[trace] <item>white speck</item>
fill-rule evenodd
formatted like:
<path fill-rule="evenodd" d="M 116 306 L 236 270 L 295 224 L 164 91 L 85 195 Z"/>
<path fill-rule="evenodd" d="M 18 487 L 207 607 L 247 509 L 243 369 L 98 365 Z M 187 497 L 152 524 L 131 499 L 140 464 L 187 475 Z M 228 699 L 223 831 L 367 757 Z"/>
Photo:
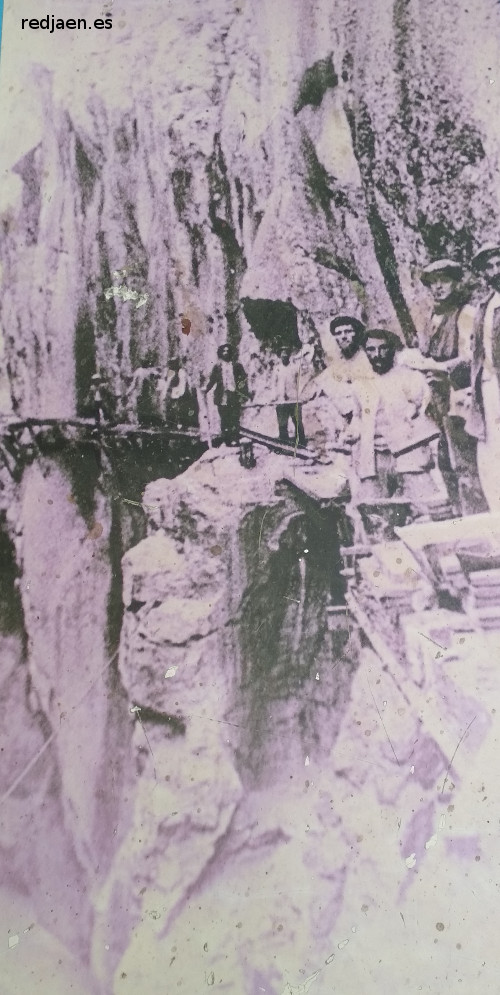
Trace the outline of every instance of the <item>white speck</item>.
<path fill-rule="evenodd" d="M 443 815 L 441 815 L 439 822 L 439 831 L 440 831 L 444 830 L 446 821 L 446 817 Z"/>
<path fill-rule="evenodd" d="M 417 854 L 413 853 L 405 859 L 405 863 L 408 868 L 412 868 L 415 866 L 416 862 L 416 855 Z"/>
<path fill-rule="evenodd" d="M 382 702 L 384 708 L 387 707 L 387 700 L 384 700 L 383 703 Z"/>
<path fill-rule="evenodd" d="M 415 768 L 413 764 L 410 768 L 410 772 L 412 775 L 415 771 Z"/>
<path fill-rule="evenodd" d="M 138 713 L 141 711 L 141 707 L 136 705 L 133 705 L 129 710 L 131 714 Z"/>
<path fill-rule="evenodd" d="M 426 840 L 425 847 L 427 849 L 429 849 L 435 846 L 437 842 L 437 835 L 434 834 L 427 842 Z"/>
<path fill-rule="evenodd" d="M 310 826 L 308 825 L 306 825 L 305 830 L 306 832 L 310 831 Z"/>
<path fill-rule="evenodd" d="M 320 680 L 319 673 L 318 674 L 317 672 L 316 677 L 315 679 L 319 681 Z"/>
<path fill-rule="evenodd" d="M 28 582 L 25 586 L 26 591 L 30 592 L 29 591 L 30 589 L 30 585 Z"/>
<path fill-rule="evenodd" d="M 354 933 L 356 933 L 357 930 L 357 926 L 353 926 L 352 928 L 351 926 L 351 931 Z"/>
<path fill-rule="evenodd" d="M 177 666 L 172 666 L 166 671 L 165 676 L 164 674 L 165 679 L 175 676 L 177 670 Z"/>
<path fill-rule="evenodd" d="M 306 756 L 305 761 L 305 766 L 309 766 L 310 764 L 309 756 Z"/>
<path fill-rule="evenodd" d="M 8 938 L 8 945 L 9 949 L 13 948 L 17 946 L 19 942 L 19 937 L 16 933 Z"/>
<path fill-rule="evenodd" d="M 109 944 L 105 944 L 105 950 L 109 951 L 110 947 L 109 948 Z"/>
<path fill-rule="evenodd" d="M 345 939 L 338 944 L 338 949 L 342 949 L 348 945 L 349 941 L 349 939 Z"/>
<path fill-rule="evenodd" d="M 304 549 L 304 553 L 308 553 L 309 551 L 308 549 Z"/>
<path fill-rule="evenodd" d="M 326 965 L 330 964 L 333 960 L 335 956 L 335 954 L 333 953 L 326 959 L 325 963 Z"/>
<path fill-rule="evenodd" d="M 489 81 L 490 85 L 493 84 L 494 84 L 495 80 L 490 78 Z"/>

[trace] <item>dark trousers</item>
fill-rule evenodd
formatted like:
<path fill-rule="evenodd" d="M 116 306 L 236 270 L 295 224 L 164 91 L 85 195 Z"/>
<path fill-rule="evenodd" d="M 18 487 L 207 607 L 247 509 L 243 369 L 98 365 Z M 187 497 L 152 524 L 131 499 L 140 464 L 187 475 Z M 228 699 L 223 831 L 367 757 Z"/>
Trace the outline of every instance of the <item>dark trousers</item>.
<path fill-rule="evenodd" d="M 239 426 L 241 410 L 241 405 L 239 397 L 236 392 L 227 392 L 227 403 L 219 405 L 218 409 L 220 418 L 221 428 L 221 435 L 224 442 L 229 443 L 238 441 L 239 433 Z"/>
<path fill-rule="evenodd" d="M 276 405 L 276 412 L 277 416 L 280 442 L 295 444 L 296 442 L 301 446 L 306 446 L 306 439 L 302 419 L 302 405 L 295 402 L 291 402 Z M 291 440 L 288 433 L 288 425 L 290 419 L 294 428 L 294 433 Z"/>

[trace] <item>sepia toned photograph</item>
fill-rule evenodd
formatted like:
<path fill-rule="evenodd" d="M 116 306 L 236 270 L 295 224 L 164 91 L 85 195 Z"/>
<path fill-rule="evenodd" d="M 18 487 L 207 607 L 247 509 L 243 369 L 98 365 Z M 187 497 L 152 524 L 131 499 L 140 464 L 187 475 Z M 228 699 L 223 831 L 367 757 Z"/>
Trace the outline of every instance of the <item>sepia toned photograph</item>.
<path fill-rule="evenodd" d="M 0 67 L 0 995 L 389 995 L 499 995 L 500 843 L 500 4 L 493 0 L 54 0 L 4 0 Z"/>

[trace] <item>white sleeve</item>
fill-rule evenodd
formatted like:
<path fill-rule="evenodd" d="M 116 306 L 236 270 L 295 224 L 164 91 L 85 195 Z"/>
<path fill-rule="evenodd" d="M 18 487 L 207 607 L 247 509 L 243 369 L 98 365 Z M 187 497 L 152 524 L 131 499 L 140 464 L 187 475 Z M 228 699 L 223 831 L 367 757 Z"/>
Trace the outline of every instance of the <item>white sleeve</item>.
<path fill-rule="evenodd" d="M 472 360 L 474 326 L 476 315 L 476 308 L 472 305 L 465 305 L 460 312 L 458 316 L 457 323 L 459 335 L 458 348 L 458 354 L 460 359 L 467 361 Z"/>

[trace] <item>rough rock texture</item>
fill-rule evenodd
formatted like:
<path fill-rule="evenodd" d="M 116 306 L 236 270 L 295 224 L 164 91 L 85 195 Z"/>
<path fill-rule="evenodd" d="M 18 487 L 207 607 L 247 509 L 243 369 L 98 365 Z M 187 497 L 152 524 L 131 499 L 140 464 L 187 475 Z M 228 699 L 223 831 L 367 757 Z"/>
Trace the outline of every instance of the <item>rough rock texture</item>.
<path fill-rule="evenodd" d="M 130 373 L 144 362 L 181 352 L 193 382 L 208 372 L 221 340 L 239 341 L 244 363 L 269 339 L 266 326 L 250 330 L 239 304 L 243 297 L 289 300 L 299 309 L 299 335 L 322 334 L 331 311 L 352 310 L 374 324 L 385 322 L 410 341 L 430 317 L 431 297 L 418 281 L 419 266 L 444 253 L 467 259 L 471 249 L 498 232 L 498 5 L 491 0 L 454 4 L 432 0 L 318 0 L 282 6 L 274 0 L 221 1 L 146 5 L 138 0 L 121 5 L 111 31 L 84 36 L 19 34 L 17 7 L 5 10 L 2 81 L 8 80 L 1 168 L 1 327 L 10 398 L 1 379 L 2 408 L 28 416 L 63 417 L 86 412 L 92 373 L 103 370 L 118 397 L 117 415 Z M 280 992 L 313 974 L 329 957 L 349 857 L 352 868 L 376 864 L 395 809 L 382 818 L 375 849 L 357 866 L 356 837 L 378 785 L 354 775 L 352 819 L 342 830 L 328 762 L 351 674 L 341 646 L 332 649 L 320 620 L 327 595 L 323 576 L 298 564 L 304 537 L 297 511 L 273 496 L 278 461 L 254 493 L 229 494 L 209 485 L 210 459 L 181 482 L 147 494 L 169 535 L 149 539 L 126 559 L 126 617 L 120 661 L 127 701 L 112 667 L 101 677 L 116 646 L 117 617 L 110 637 L 109 601 L 116 605 L 123 535 L 136 542 L 133 528 L 120 530 L 102 495 L 77 507 L 61 466 L 42 461 L 28 469 L 16 496 L 4 489 L 21 575 L 22 623 L 15 633 L 5 626 L 3 694 L 9 709 L 5 789 L 53 735 L 39 763 L 5 802 L 1 841 L 11 869 L 8 886 L 28 899 L 19 914 L 42 924 L 53 967 L 63 944 L 72 982 L 93 937 L 92 961 L 105 993 L 142 981 L 167 924 L 176 950 L 151 973 L 161 986 L 167 968 L 178 986 L 197 936 L 196 985 Z M 352 992 L 387 989 L 393 977 L 377 974 L 383 943 L 406 925 L 391 909 L 401 880 L 393 849 L 383 850 L 396 869 L 386 908 L 373 933 L 371 974 L 344 945 Z M 103 295 L 123 266 L 130 286 L 149 295 L 146 308 Z M 353 884 L 338 940 L 342 944 L 367 912 Z M 417 853 L 437 811 L 434 799 L 423 830 L 407 826 L 407 842 Z M 276 657 L 276 681 L 254 635 L 260 623 Z M 351 711 L 343 732 L 348 751 L 359 751 L 358 720 Z M 477 991 L 480 945 L 475 941 L 469 988 Z M 393 735 L 397 754 L 410 760 L 410 748 L 401 730 Z M 329 995 L 336 980 L 324 970 L 314 984 Z M 358 670 L 351 709 L 356 709 L 367 670 Z M 444 961 L 454 950 L 445 946 L 438 984 L 450 991 Z M 229 893 L 236 897 L 219 927 L 216 914 Z M 66 991 L 70 981 L 58 972 L 49 992 Z M 23 15 L 41 16 L 35 0 L 24 0 Z M 187 753 L 195 781 L 186 784 L 181 768 Z M 379 732 L 383 763 L 393 765 L 385 736 Z M 191 320 L 190 335 L 181 335 L 180 313 Z M 232 506 L 244 508 L 224 535 Z M 283 879 L 293 879 L 294 893 L 279 894 Z M 130 735 L 138 773 L 128 770 Z M 95 16 L 95 5 L 81 3 L 81 16 Z M 334 719 L 315 722 L 321 708 Z M 244 931 L 243 907 L 253 925 Z M 434 751 L 440 776 L 445 761 Z"/>
<path fill-rule="evenodd" d="M 408 978 L 459 993 L 464 982 L 482 992 L 494 992 L 494 967 L 484 965 L 484 942 L 473 942 L 467 962 L 450 959 L 475 929 L 475 906 L 465 902 L 462 921 L 454 912 L 467 873 L 493 910 L 496 892 L 480 862 L 494 860 L 497 800 L 489 796 L 484 772 L 493 768 L 498 735 L 494 719 L 500 687 L 487 662 L 498 652 L 498 633 L 475 632 L 465 614 L 436 609 L 434 593 L 408 550 L 384 547 L 385 570 L 374 570 L 380 587 L 399 571 L 415 589 L 414 604 L 399 621 L 400 648 L 387 660 L 371 650 L 355 628 L 326 629 L 327 579 L 333 563 L 323 531 L 324 558 L 312 544 L 311 522 L 279 482 L 291 469 L 286 460 L 260 455 L 256 470 L 241 470 L 234 451 L 222 449 L 205 457 L 173 482 L 157 481 L 145 491 L 151 534 L 124 558 L 124 599 L 127 610 L 121 646 L 120 669 L 134 719 L 136 778 L 130 789 L 131 823 L 97 903 L 93 966 L 105 991 L 131 992 L 146 984 L 150 993 L 215 985 L 222 991 L 252 994 L 258 988 L 282 995 L 313 976 L 318 995 L 328 995 L 338 983 L 344 992 L 381 991 Z M 378 567 L 379 560 L 366 560 L 365 573 Z M 486 804 L 476 814 L 475 794 Z M 493 944 L 493 924 L 484 935 Z"/>
<path fill-rule="evenodd" d="M 113 626 L 114 558 L 109 546 L 111 523 L 108 503 L 100 493 L 92 494 L 92 468 L 80 453 L 88 480 L 84 493 L 60 463 L 42 458 L 26 469 L 17 498 L 8 509 L 8 532 L 14 536 L 15 553 L 11 546 L 12 568 L 9 576 L 6 556 L 2 556 L 3 594 L 8 611 L 3 623 L 15 631 L 5 638 L 3 662 L 13 661 L 3 681 L 2 702 L 8 716 L 2 771 L 2 847 L 8 858 L 9 873 L 3 876 L 3 883 L 11 887 L 14 908 L 22 895 L 19 915 L 64 943 L 70 968 L 73 954 L 81 973 L 88 959 L 93 923 L 91 893 L 101 883 L 122 832 L 121 796 L 128 749 L 125 701 L 117 674 L 116 633 Z M 42 938 L 48 971 L 57 968 L 57 946 Z M 5 554 L 10 553 L 5 531 Z"/>
<path fill-rule="evenodd" d="M 242 353 L 247 357 L 256 348 L 239 305 L 242 297 L 290 300 L 300 309 L 300 334 L 321 330 L 331 310 L 364 311 L 371 324 L 386 322 L 410 340 L 429 315 L 430 298 L 418 282 L 418 266 L 443 253 L 466 258 L 472 248 L 496 232 L 498 208 L 497 131 L 494 36 L 499 14 L 491 0 L 482 0 L 473 7 L 437 5 L 431 0 L 384 0 L 378 3 L 310 2 L 287 6 L 286 15 L 274 0 L 236 4 L 231 0 L 189 6 L 178 0 L 165 10 L 137 2 L 128 4 L 113 29 L 114 49 L 109 60 L 109 40 L 94 33 L 92 48 L 75 48 L 72 80 L 62 79 L 69 55 L 51 56 L 52 74 L 43 69 L 44 51 L 26 86 L 37 102 L 37 123 L 26 131 L 38 139 L 18 158 L 6 192 L 1 255 L 4 268 L 2 316 L 15 408 L 26 414 L 65 415 L 85 407 L 90 379 L 96 367 L 102 369 L 121 395 L 129 372 L 152 354 L 164 362 L 167 352 L 180 349 L 195 380 L 210 367 L 218 341 L 243 337 Z M 115 269 L 131 269 L 129 284 L 150 297 L 146 307 L 104 296 Z M 12 96 L 11 129 L 15 134 L 15 109 L 28 97 Z M 191 319 L 191 337 L 181 335 L 180 313 Z M 22 150 L 17 135 L 11 148 Z"/>
<path fill-rule="evenodd" d="M 174 482 L 158 481 L 147 488 L 144 499 L 153 533 L 124 557 L 124 601 L 126 608 L 120 655 L 120 673 L 136 720 L 134 737 L 137 783 L 131 790 L 132 825 L 118 853 L 98 905 L 100 916 L 94 947 L 97 970 L 107 991 L 110 969 L 122 954 L 115 976 L 116 991 L 131 991 L 146 980 L 151 993 L 184 983 L 188 989 L 223 970 L 223 990 L 251 991 L 259 969 L 271 984 L 275 969 L 269 974 L 269 943 L 277 929 L 284 952 L 295 930 L 304 932 L 304 943 L 296 948 L 297 972 L 305 962 L 311 929 L 318 929 L 324 943 L 328 932 L 325 919 L 320 928 L 316 908 L 292 909 L 288 920 L 282 908 L 285 869 L 290 859 L 305 891 L 313 867 L 323 865 L 314 890 L 323 893 L 331 924 L 342 879 L 337 853 L 328 856 L 338 818 L 324 788 L 313 804 L 310 828 L 293 826 L 303 785 L 304 763 L 325 761 L 336 734 L 351 675 L 341 638 L 336 649 L 325 623 L 330 565 L 312 547 L 304 515 L 289 498 L 276 496 L 275 483 L 290 470 L 289 460 L 260 452 L 258 467 L 250 472 L 239 467 L 237 451 L 223 448 L 207 455 Z M 261 879 L 270 874 L 266 913 L 257 913 L 261 892 L 247 893 L 247 932 L 232 934 L 244 914 L 234 902 L 210 928 L 204 903 L 213 901 L 214 888 L 232 891 L 231 881 L 236 874 L 239 894 L 248 875 Z M 166 952 L 179 934 L 183 952 L 168 965 Z M 187 964 L 185 945 L 192 937 L 194 962 Z M 126 910 L 130 934 L 115 909 Z M 303 849 L 303 833 L 311 829 L 311 845 Z M 115 955 L 98 956 L 108 945 Z"/>

